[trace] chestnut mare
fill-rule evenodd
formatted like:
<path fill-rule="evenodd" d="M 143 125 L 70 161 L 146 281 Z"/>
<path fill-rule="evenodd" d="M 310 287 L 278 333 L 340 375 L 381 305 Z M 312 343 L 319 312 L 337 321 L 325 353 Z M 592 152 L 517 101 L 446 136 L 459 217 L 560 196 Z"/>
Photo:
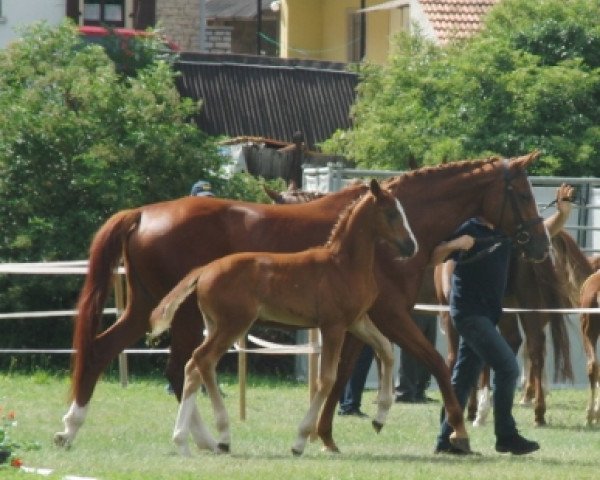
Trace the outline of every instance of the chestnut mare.
<path fill-rule="evenodd" d="M 277 324 L 303 328 L 319 328 L 322 340 L 318 387 L 299 429 L 292 451 L 296 455 L 302 455 L 309 435 L 315 433 L 318 415 L 334 382 L 345 333 L 349 331 L 373 347 L 380 361 L 382 375 L 378 398 L 378 412 L 373 424 L 377 432 L 382 428 L 393 400 L 393 350 L 390 342 L 373 324 L 367 314 L 378 293 L 374 270 L 376 240 L 383 239 L 396 248 L 402 257 L 413 256 L 418 248 L 399 201 L 390 193 L 382 189 L 376 180 L 371 180 L 369 192 L 342 213 L 325 246 L 292 253 L 238 253 L 226 256 L 193 270 L 165 297 L 151 315 L 151 340 L 169 328 L 176 311 L 186 298 L 194 293 L 208 332 L 201 346 L 194 351 L 185 368 L 184 388 L 173 437 L 182 455 L 190 455 L 187 438 L 191 431 L 197 445 L 216 452 L 230 452 L 230 436 L 228 415 L 216 381 L 216 365 L 225 352 L 259 318 Z M 203 381 L 210 396 L 219 433 L 218 442 L 209 434 L 197 410 L 195 399 L 199 386 Z"/>
<path fill-rule="evenodd" d="M 89 269 L 79 300 L 73 342 L 75 351 L 72 384 L 73 403 L 64 418 L 65 430 L 54 435 L 56 444 L 69 446 L 84 422 L 94 388 L 102 371 L 125 348 L 144 336 L 150 313 L 164 295 L 193 268 L 232 253 L 246 251 L 292 252 L 323 244 L 343 207 L 366 191 L 366 186 L 355 185 L 312 202 L 296 205 L 271 205 L 247 203 L 216 198 L 188 197 L 115 213 L 97 232 L 90 249 Z M 469 443 L 462 412 L 450 382 L 450 373 L 442 357 L 412 321 L 411 314 L 433 248 L 468 218 L 479 215 L 500 227 L 530 259 L 541 260 L 548 255 L 548 239 L 533 197 L 526 170 L 539 154 L 535 152 L 512 160 L 492 159 L 460 162 L 416 170 L 383 183 L 404 206 L 419 244 L 419 252 L 409 260 L 395 261 L 390 246 L 378 245 L 376 250 L 375 273 L 380 294 L 369 312 L 370 319 L 390 340 L 406 349 L 430 370 L 438 383 L 449 419 L 457 438 Z M 171 328 L 171 350 L 166 374 L 179 399 L 183 388 L 184 366 L 202 339 L 202 318 L 195 303 L 187 300 L 178 311 Z M 317 432 L 328 450 L 338 451 L 332 435 L 332 420 L 339 395 L 352 370 L 354 362 L 363 344 L 352 335 L 346 334 L 336 381 L 319 417 Z M 123 254 L 127 274 L 128 290 L 127 306 L 121 317 L 106 330 L 99 332 L 101 313 L 108 294 L 114 270 Z"/>

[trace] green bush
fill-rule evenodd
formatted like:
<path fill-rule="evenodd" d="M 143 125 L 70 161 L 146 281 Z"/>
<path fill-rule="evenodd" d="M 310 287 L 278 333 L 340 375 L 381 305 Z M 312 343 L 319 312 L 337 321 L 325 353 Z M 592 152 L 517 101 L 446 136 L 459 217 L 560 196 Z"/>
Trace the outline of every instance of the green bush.
<path fill-rule="evenodd" d="M 0 262 L 29 262 L 84 259 L 93 234 L 110 215 L 121 209 L 186 195 L 197 178 L 211 180 L 220 174 L 223 159 L 218 155 L 216 144 L 190 120 L 199 106 L 179 96 L 170 65 L 158 55 L 130 77 L 120 75 L 102 47 L 83 44 L 74 26 L 70 22 L 53 29 L 42 22 L 24 31 L 22 38 L 0 52 L 0 248 Z M 4 276 L 0 277 L 0 312 L 64 309 L 73 308 L 82 281 L 82 277 Z M 70 321 L 41 322 L 30 320 L 8 322 L 9 335 L 2 335 L 2 346 L 51 346 L 53 323 L 60 332 L 69 332 L 58 346 L 65 347 L 70 345 Z"/>

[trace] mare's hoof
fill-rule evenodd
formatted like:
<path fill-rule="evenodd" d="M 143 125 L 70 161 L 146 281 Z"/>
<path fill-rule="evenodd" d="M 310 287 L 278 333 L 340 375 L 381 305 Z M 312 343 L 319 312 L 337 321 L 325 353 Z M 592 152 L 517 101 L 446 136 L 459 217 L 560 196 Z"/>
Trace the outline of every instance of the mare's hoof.
<path fill-rule="evenodd" d="M 376 433 L 380 433 L 381 429 L 383 428 L 383 424 L 375 420 L 373 420 L 372 423 L 372 425 Z"/>
<path fill-rule="evenodd" d="M 229 453 L 230 451 L 230 445 L 228 444 L 222 443 L 218 443 L 217 445 L 218 453 Z"/>
<path fill-rule="evenodd" d="M 303 452 L 293 447 L 291 449 L 292 454 L 296 457 L 297 457 L 301 456 Z"/>
<path fill-rule="evenodd" d="M 341 453 L 337 445 L 333 444 L 334 445 L 325 445 L 322 447 L 322 451 L 330 453 L 337 454 Z"/>

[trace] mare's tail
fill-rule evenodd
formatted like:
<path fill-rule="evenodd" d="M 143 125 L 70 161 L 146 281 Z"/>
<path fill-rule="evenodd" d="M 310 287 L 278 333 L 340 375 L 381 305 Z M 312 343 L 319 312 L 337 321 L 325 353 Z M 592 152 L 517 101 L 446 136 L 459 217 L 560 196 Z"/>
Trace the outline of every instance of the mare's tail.
<path fill-rule="evenodd" d="M 112 216 L 100 229 L 96 234 L 90 246 L 88 272 L 78 300 L 73 339 L 73 347 L 75 351 L 72 361 L 72 375 L 71 396 L 75 397 L 83 380 L 85 369 L 93 355 L 93 342 L 98 332 L 104 305 L 108 295 L 114 272 L 121 258 L 124 245 L 130 232 L 137 226 L 140 216 L 140 210 L 134 209 L 119 212 Z"/>
<path fill-rule="evenodd" d="M 150 322 L 151 331 L 148 335 L 148 340 L 151 341 L 156 338 L 170 327 L 174 316 L 180 306 L 194 291 L 200 275 L 200 269 L 195 269 L 183 278 L 161 301 L 151 314 L 149 322 Z"/>

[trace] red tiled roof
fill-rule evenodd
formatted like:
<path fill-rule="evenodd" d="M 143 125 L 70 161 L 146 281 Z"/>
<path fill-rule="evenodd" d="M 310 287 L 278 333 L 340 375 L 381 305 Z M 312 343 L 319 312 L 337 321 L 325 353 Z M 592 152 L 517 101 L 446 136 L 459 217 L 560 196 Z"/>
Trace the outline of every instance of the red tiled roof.
<path fill-rule="evenodd" d="M 433 28 L 439 42 L 445 43 L 452 39 L 457 39 L 469 37 L 477 32 L 481 29 L 484 17 L 488 12 L 499 0 L 420 0 L 423 10 Z"/>

